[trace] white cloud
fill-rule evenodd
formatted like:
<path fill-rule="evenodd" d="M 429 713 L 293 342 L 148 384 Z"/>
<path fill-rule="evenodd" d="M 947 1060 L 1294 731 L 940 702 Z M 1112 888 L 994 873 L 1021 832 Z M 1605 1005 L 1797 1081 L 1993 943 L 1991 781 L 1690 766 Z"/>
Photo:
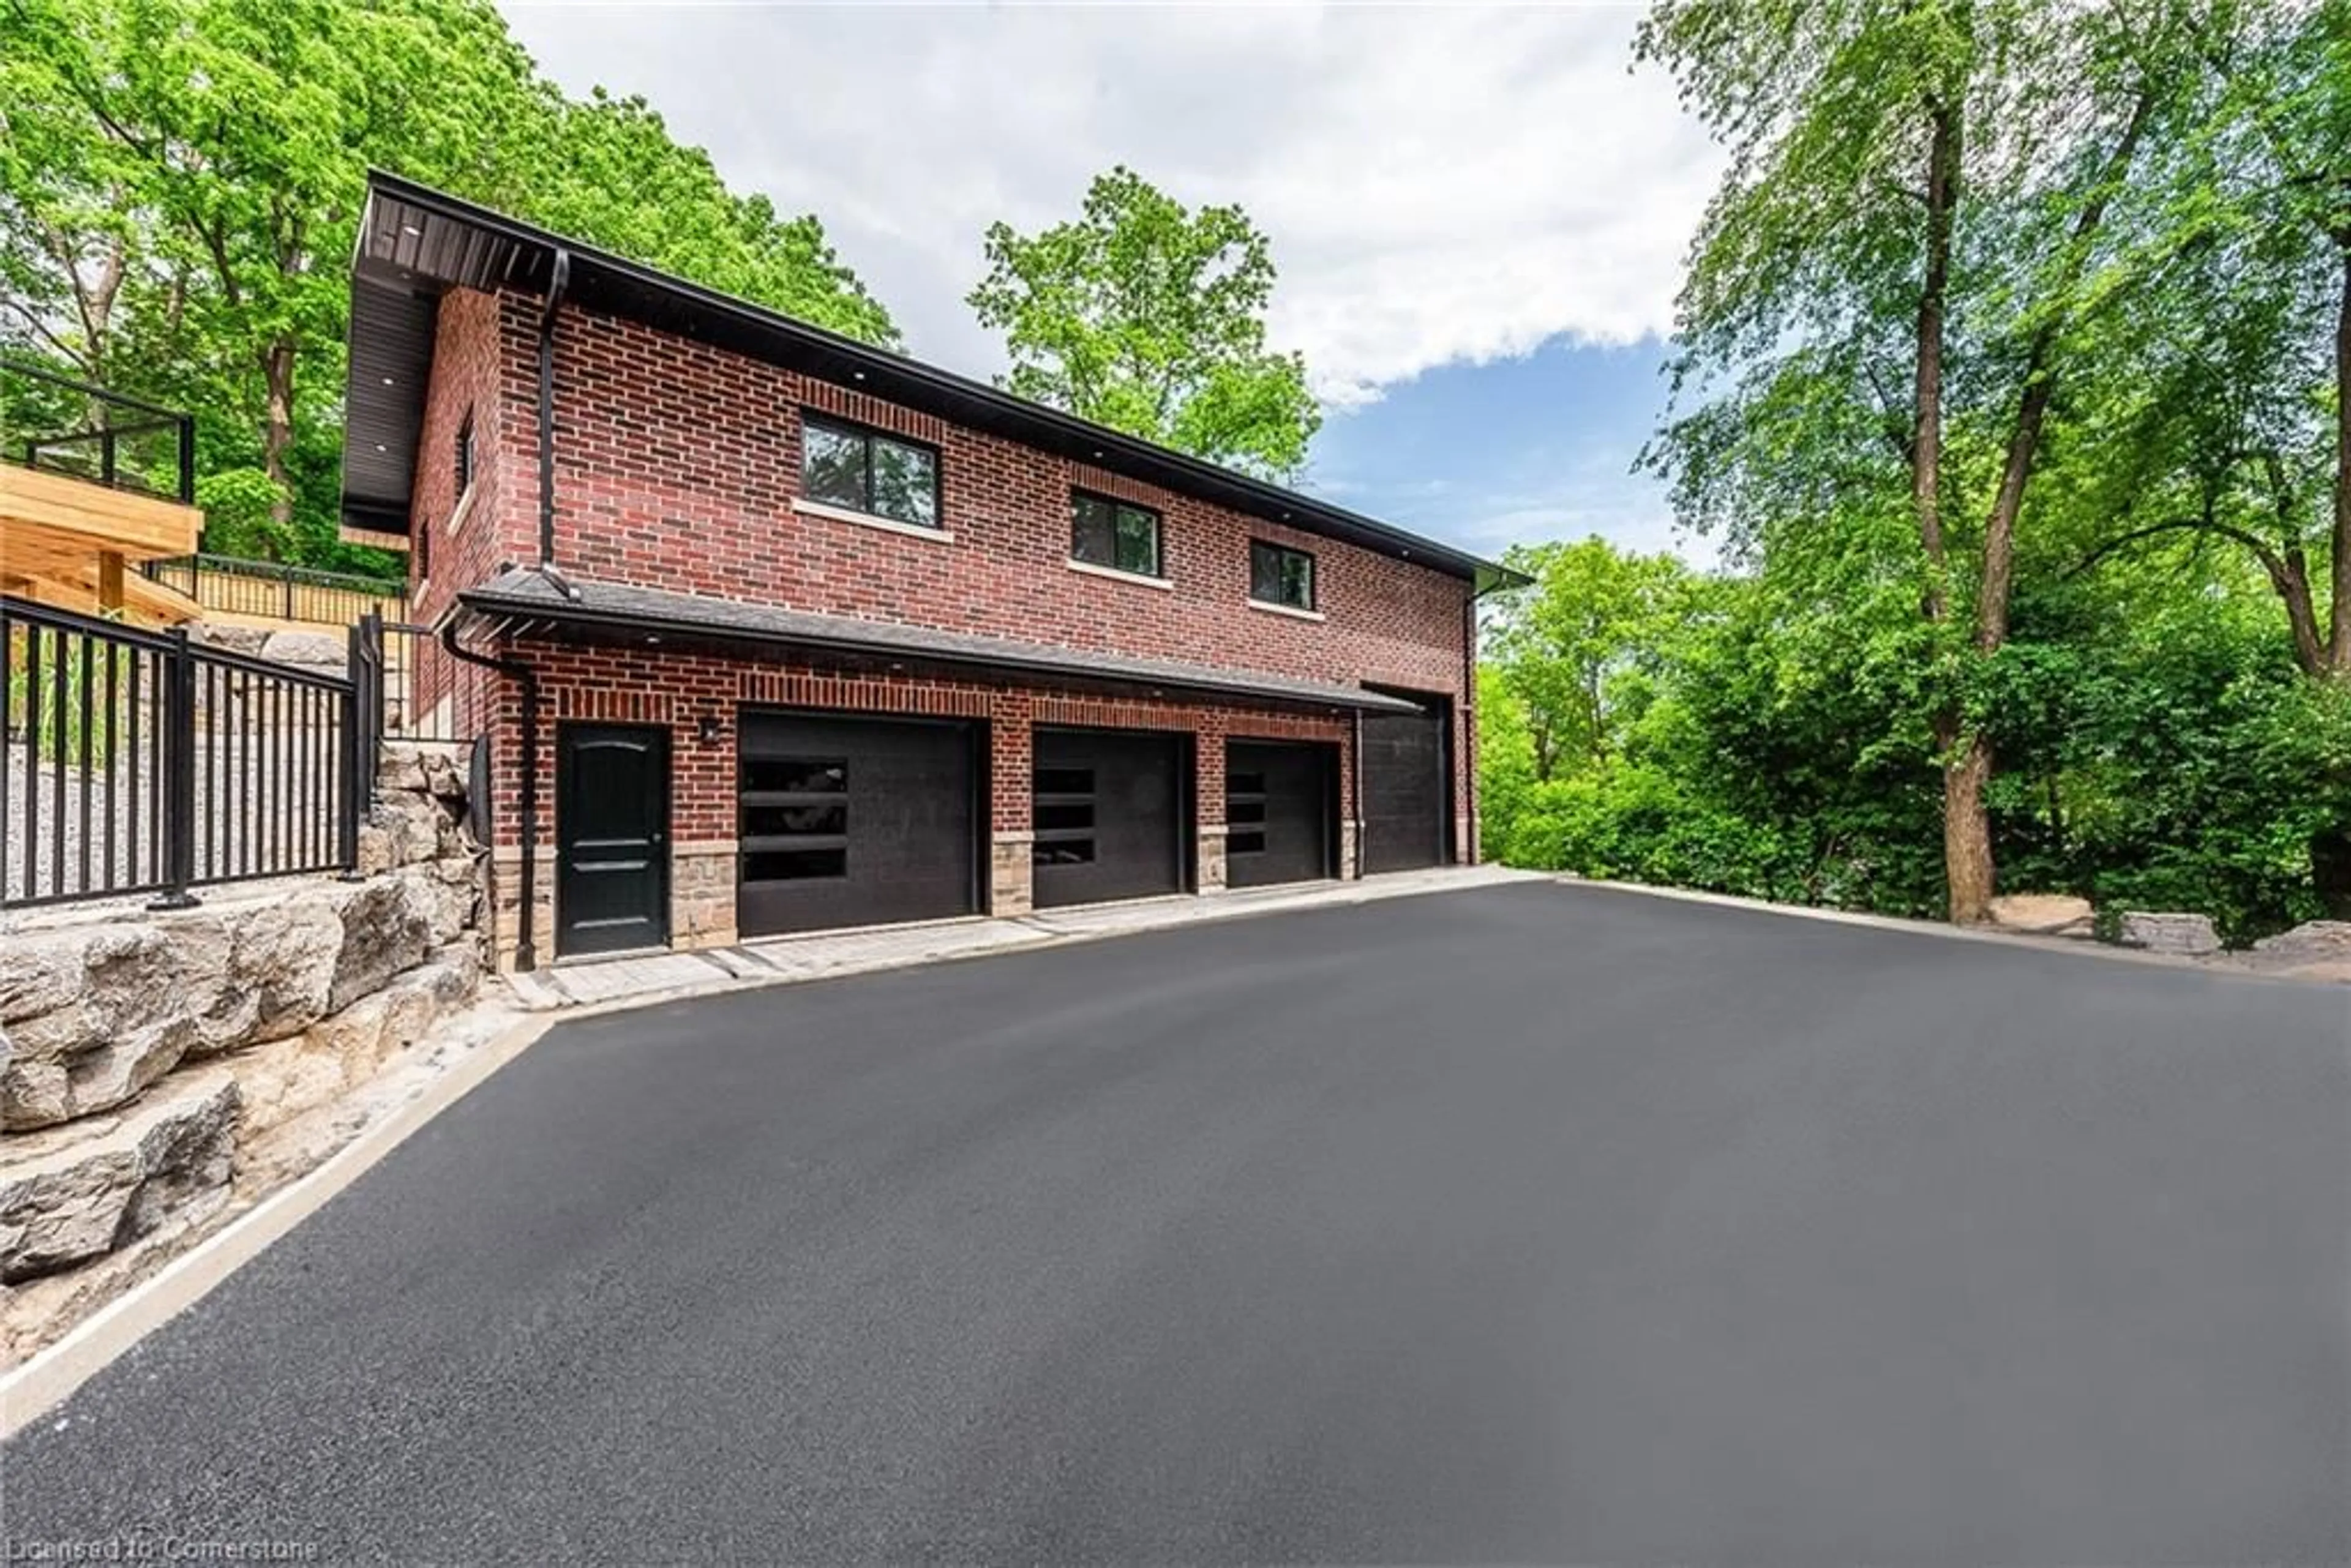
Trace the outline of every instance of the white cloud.
<path fill-rule="evenodd" d="M 1010 8 L 613 6 L 508 4 L 507 16 L 543 67 L 575 93 L 595 83 L 648 97 L 682 139 L 706 145 L 729 182 L 821 216 L 841 254 L 893 311 L 916 354 L 977 374 L 998 369 L 1002 354 L 961 301 L 982 270 L 981 233 L 997 217 L 1030 229 L 1072 213 L 1092 174 L 1123 161 L 1190 204 L 1238 200 L 1271 236 L 1281 276 L 1272 327 L 1277 345 L 1304 351 L 1321 396 L 1343 408 L 1437 365 L 1522 354 L 1550 338 L 1616 344 L 1667 329 L 1679 258 L 1719 163 L 1657 72 L 1626 72 L 1634 9 Z"/>

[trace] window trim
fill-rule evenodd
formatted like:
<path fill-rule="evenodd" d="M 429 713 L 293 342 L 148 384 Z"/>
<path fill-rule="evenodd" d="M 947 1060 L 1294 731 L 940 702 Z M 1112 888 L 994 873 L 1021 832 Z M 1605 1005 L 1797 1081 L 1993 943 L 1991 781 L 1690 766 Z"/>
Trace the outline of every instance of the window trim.
<path fill-rule="evenodd" d="M 1169 585 L 1172 581 L 1167 573 L 1165 549 L 1165 517 L 1162 510 L 1082 486 L 1071 486 L 1071 530 L 1069 559 L 1071 566 L 1134 581 Z M 1115 510 L 1120 507 L 1148 517 L 1153 522 L 1153 572 L 1138 572 L 1116 565 L 1117 536 Z M 1085 561 L 1077 557 L 1077 507 L 1081 501 L 1093 501 L 1113 508 L 1111 537 L 1113 560 L 1107 562 Z"/>
<path fill-rule="evenodd" d="M 799 412 L 799 466 L 793 509 L 841 520 L 873 523 L 901 530 L 951 538 L 947 528 L 944 453 L 939 444 L 904 434 L 893 430 L 803 406 Z M 890 517 L 871 509 L 874 490 L 873 442 L 878 439 L 930 454 L 932 461 L 932 484 L 935 522 L 925 524 Z M 863 509 L 820 500 L 807 495 L 808 430 L 812 425 L 860 439 L 865 444 L 862 492 L 866 506 Z"/>
<path fill-rule="evenodd" d="M 1272 540 L 1253 537 L 1249 539 L 1249 564 L 1247 601 L 1250 607 L 1314 621 L 1327 619 L 1321 609 L 1321 585 L 1319 565 L 1314 552 Z M 1260 549 L 1282 554 L 1301 557 L 1308 564 L 1308 600 L 1304 605 L 1294 605 L 1280 601 L 1262 599 L 1256 594 L 1256 554 Z"/>

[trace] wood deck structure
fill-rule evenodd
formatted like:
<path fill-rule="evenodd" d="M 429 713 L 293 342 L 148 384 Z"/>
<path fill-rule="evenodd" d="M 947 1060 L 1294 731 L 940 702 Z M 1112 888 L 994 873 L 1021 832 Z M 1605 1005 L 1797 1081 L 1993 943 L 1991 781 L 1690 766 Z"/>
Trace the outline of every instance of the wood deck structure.
<path fill-rule="evenodd" d="M 118 613 L 132 623 L 150 626 L 172 625 L 198 617 L 203 612 L 194 599 L 138 573 L 140 562 L 192 554 L 198 549 L 204 515 L 198 507 L 51 471 L 0 462 L 0 591 L 66 610 L 99 614 Z"/>

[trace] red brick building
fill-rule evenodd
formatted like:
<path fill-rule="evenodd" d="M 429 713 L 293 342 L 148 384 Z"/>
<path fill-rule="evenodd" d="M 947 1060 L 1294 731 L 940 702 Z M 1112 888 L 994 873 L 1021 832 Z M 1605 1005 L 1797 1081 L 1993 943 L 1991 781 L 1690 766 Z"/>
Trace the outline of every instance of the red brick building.
<path fill-rule="evenodd" d="M 414 612 L 439 638 L 420 671 L 420 706 L 489 742 L 501 955 L 511 962 L 666 945 L 700 946 L 767 933 L 1332 877 L 1474 859 L 1472 603 L 1502 572 L 1446 546 L 682 282 L 402 181 L 374 178 L 354 268 L 343 526 L 350 537 L 408 550 Z"/>

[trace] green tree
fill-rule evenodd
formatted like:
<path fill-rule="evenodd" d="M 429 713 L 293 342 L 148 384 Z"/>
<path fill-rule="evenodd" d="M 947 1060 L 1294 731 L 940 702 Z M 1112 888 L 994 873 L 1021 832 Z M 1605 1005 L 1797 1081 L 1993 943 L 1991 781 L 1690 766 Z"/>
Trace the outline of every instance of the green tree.
<path fill-rule="evenodd" d="M 343 277 L 371 163 L 548 223 L 587 240 L 872 341 L 894 343 L 890 318 L 831 253 L 815 218 L 781 218 L 766 201 L 728 193 L 700 150 L 679 146 L 641 100 L 569 100 L 538 74 L 486 0 L 8 0 L 6 48 L 0 50 L 0 342 L 120 390 L 167 399 L 198 415 L 203 498 L 217 517 L 207 541 L 219 548 L 331 564 L 351 563 L 355 552 L 336 542 L 347 285 Z"/>
<path fill-rule="evenodd" d="M 967 297 L 983 326 L 1003 332 L 1013 366 L 1003 382 L 1010 391 L 1103 424 L 1221 463 L 1274 476 L 1295 475 L 1321 419 L 1301 356 L 1268 350 L 1264 321 L 1277 276 L 1267 240 L 1238 206 L 1216 205 L 1189 210 L 1123 165 L 1094 179 L 1079 218 L 1026 236 L 999 221 L 986 233 L 988 274 Z"/>
<path fill-rule="evenodd" d="M 1646 701 L 1658 648 L 1670 640 L 1669 621 L 1696 610 L 1698 583 L 1680 560 L 1670 555 L 1625 554 L 1596 537 L 1579 541 L 1510 547 L 1505 563 L 1535 580 L 1533 585 L 1501 595 L 1487 622 L 1486 648 L 1529 746 L 1534 781 L 1601 768 L 1621 750 L 1626 730 Z"/>
<path fill-rule="evenodd" d="M 2111 223 L 2148 135 L 2197 76 L 2189 3 L 2049 8 L 2026 0 L 1660 0 L 1640 29 L 1639 53 L 1674 71 L 1687 103 L 1731 150 L 1729 169 L 1698 235 L 1681 297 L 1677 389 L 1708 404 L 1668 429 L 1655 454 L 1699 525 L 1736 513 L 1743 541 L 1891 566 L 1889 524 L 1898 495 L 1914 540 L 1900 557 L 1928 633 L 1917 653 L 1936 673 L 1933 741 L 1942 777 L 1948 914 L 1959 922 L 1984 918 L 1994 886 L 1993 832 L 1984 800 L 1996 756 L 1977 701 L 1980 666 L 2006 642 L 2018 565 L 2018 528 L 2059 389 L 2087 354 L 2087 325 L 2154 252 L 2142 211 Z"/>

